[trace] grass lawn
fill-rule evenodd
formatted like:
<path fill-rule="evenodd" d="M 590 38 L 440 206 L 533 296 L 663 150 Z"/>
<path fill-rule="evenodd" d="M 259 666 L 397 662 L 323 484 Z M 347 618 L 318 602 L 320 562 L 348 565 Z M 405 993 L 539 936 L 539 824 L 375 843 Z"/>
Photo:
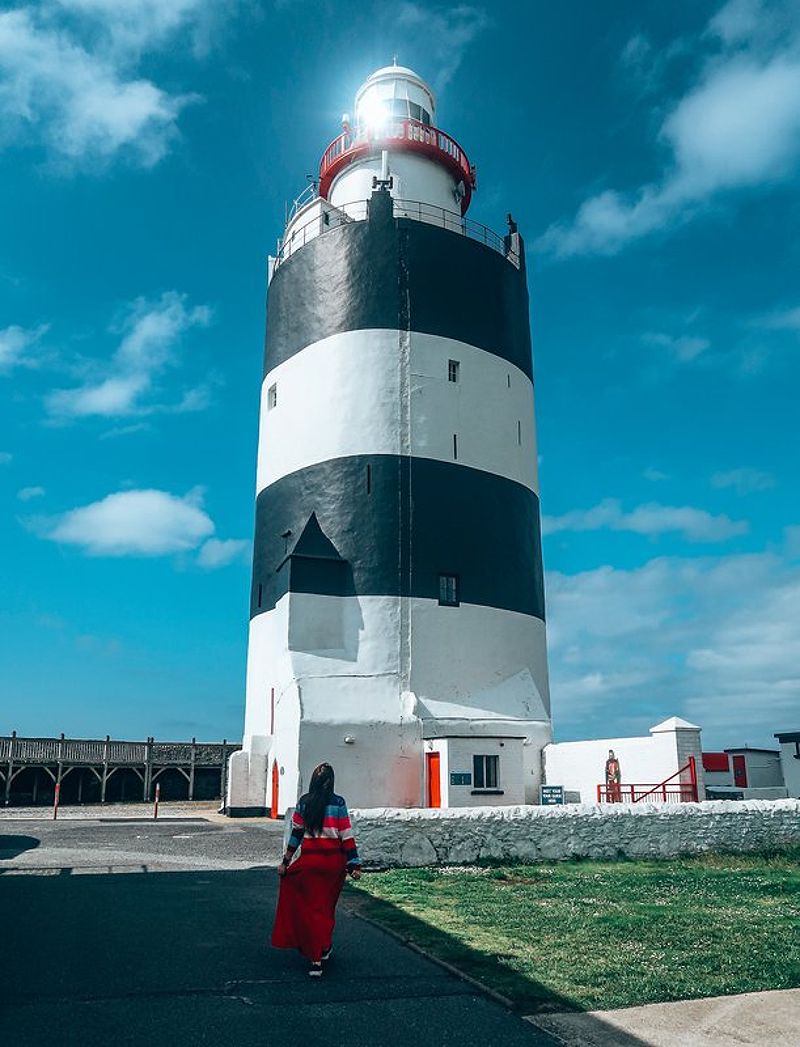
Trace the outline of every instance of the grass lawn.
<path fill-rule="evenodd" d="M 703 856 L 676 860 L 616 862 L 569 862 L 477 868 L 397 870 L 368 874 L 347 895 L 366 915 L 512 999 L 523 1011 L 613 1008 L 660 1001 L 800 986 L 800 847 L 780 854 Z"/>

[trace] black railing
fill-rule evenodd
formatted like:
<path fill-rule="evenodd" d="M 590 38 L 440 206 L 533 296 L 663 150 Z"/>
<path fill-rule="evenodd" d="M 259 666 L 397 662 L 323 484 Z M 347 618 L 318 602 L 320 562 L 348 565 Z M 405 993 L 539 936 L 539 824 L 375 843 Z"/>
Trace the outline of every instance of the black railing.
<path fill-rule="evenodd" d="M 467 237 L 483 244 L 500 254 L 517 267 L 520 263 L 519 255 L 509 248 L 506 238 L 484 225 L 445 208 L 424 202 L 393 198 L 393 210 L 395 218 L 406 218 L 436 225 Z M 302 224 L 290 230 L 278 244 L 274 262 L 274 269 L 307 243 L 334 228 L 355 221 L 364 221 L 368 218 L 367 200 L 361 200 L 335 207 L 322 200 L 321 211 Z"/>

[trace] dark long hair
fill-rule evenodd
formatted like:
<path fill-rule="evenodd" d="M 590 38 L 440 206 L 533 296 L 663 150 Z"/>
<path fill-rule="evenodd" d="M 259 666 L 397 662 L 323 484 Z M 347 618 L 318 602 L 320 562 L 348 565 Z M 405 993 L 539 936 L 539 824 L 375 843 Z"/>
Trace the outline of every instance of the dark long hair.
<path fill-rule="evenodd" d="M 327 763 L 321 763 L 312 773 L 309 790 L 306 795 L 303 815 L 304 819 L 306 832 L 313 834 L 320 832 L 322 828 L 325 811 L 333 794 L 334 786 L 334 771 L 331 765 Z"/>

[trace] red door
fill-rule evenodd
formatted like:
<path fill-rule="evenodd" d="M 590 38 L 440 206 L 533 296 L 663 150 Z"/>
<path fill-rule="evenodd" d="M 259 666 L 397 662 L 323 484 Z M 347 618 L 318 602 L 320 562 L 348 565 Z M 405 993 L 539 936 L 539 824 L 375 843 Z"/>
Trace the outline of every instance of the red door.
<path fill-rule="evenodd" d="M 733 755 L 733 767 L 734 783 L 736 787 L 743 788 L 747 788 L 747 782 L 746 761 L 744 755 Z"/>
<path fill-rule="evenodd" d="M 271 798 L 271 805 L 270 814 L 273 819 L 278 819 L 279 789 L 279 770 L 277 761 L 274 761 L 272 767 Z"/>
<path fill-rule="evenodd" d="M 441 808 L 441 803 L 440 754 L 437 752 L 428 752 L 426 757 L 427 801 L 427 807 Z"/>

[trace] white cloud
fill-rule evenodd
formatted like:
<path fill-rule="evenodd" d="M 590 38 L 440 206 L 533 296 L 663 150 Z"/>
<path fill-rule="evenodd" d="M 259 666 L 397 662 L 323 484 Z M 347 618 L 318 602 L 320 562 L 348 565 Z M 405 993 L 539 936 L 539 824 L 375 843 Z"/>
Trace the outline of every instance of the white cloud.
<path fill-rule="evenodd" d="M 180 30 L 187 28 L 195 35 L 201 32 L 203 39 L 208 21 L 223 6 L 208 0 L 55 0 L 56 4 L 67 14 L 77 15 L 93 22 L 110 40 L 116 48 L 126 54 L 163 45 Z"/>
<path fill-rule="evenodd" d="M 684 221 L 723 192 L 778 182 L 794 175 L 800 150 L 800 25 L 795 23 L 792 31 L 768 40 L 761 32 L 758 48 L 752 43 L 753 11 L 759 9 L 758 19 L 770 21 L 770 9 L 757 4 L 732 3 L 710 25 L 708 34 L 722 44 L 723 52 L 708 59 L 695 86 L 672 108 L 662 125 L 659 137 L 671 157 L 663 178 L 628 194 L 609 189 L 584 201 L 572 223 L 553 225 L 539 241 L 539 248 L 562 257 L 579 254 L 613 254 L 640 237 Z"/>
<path fill-rule="evenodd" d="M 670 479 L 670 475 L 652 466 L 648 466 L 642 474 L 644 478 L 651 482 L 661 482 Z"/>
<path fill-rule="evenodd" d="M 710 559 L 659 558 L 629 572 L 607 566 L 573 576 L 548 572 L 548 631 L 554 717 L 560 737 L 637 733 L 673 713 L 704 726 L 706 745 L 768 743 L 773 732 L 795 722 L 800 694 L 800 637 L 795 625 L 800 618 L 800 568 L 769 554 Z"/>
<path fill-rule="evenodd" d="M 778 330 L 787 330 L 800 332 L 800 307 L 795 307 L 790 309 L 777 312 L 760 320 L 758 325 L 769 329 Z"/>
<path fill-rule="evenodd" d="M 678 533 L 688 541 L 706 543 L 723 541 L 735 536 L 747 533 L 749 529 L 748 521 L 735 521 L 724 515 L 713 515 L 704 510 L 688 506 L 680 507 L 665 506 L 655 503 L 640 505 L 630 512 L 624 512 L 618 500 L 610 498 L 587 510 L 573 510 L 557 517 L 542 517 L 543 534 L 602 530 L 623 531 L 650 536 L 655 536 L 667 533 Z"/>
<path fill-rule="evenodd" d="M 192 328 L 208 326 L 212 311 L 206 306 L 188 307 L 185 295 L 167 291 L 157 303 L 139 299 L 130 307 L 119 332 L 123 337 L 110 362 L 103 369 L 106 373 L 101 377 L 94 377 L 80 387 L 52 391 L 46 398 L 46 408 L 52 418 L 59 420 L 92 416 L 117 417 L 148 414 L 160 410 L 198 410 L 208 406 L 209 396 L 201 397 L 198 390 L 191 390 L 176 404 L 168 406 L 155 402 L 152 397 L 156 390 L 156 379 L 168 366 L 175 363 L 178 343 L 182 335 Z"/>
<path fill-rule="evenodd" d="M 209 0 L 42 0 L 0 13 L 0 140 L 41 141 L 61 167 L 97 170 L 119 156 L 148 168 L 160 162 L 178 136 L 178 119 L 186 105 L 200 100 L 197 95 L 161 87 L 139 71 L 139 65 L 155 51 L 168 48 L 173 56 L 201 55 L 218 36 L 221 22 L 235 12 L 238 2 L 219 4 Z"/>
<path fill-rule="evenodd" d="M 143 166 L 151 167 L 164 157 L 177 133 L 178 114 L 195 97 L 168 93 L 149 80 L 138 77 L 114 56 L 82 44 L 79 37 L 51 22 L 48 5 L 43 8 L 26 7 L 0 14 L 0 128 L 7 139 L 40 137 L 55 156 L 70 163 L 95 167 L 120 154 Z"/>
<path fill-rule="evenodd" d="M 213 537 L 205 542 L 198 553 L 197 562 L 199 566 L 208 569 L 213 569 L 224 566 L 237 561 L 248 561 L 252 544 L 248 540 L 238 539 L 219 540 Z"/>
<path fill-rule="evenodd" d="M 750 38 L 757 29 L 760 19 L 763 15 L 761 0 L 729 0 L 711 20 L 709 27 L 710 32 L 716 35 L 727 44 L 734 44 Z"/>
<path fill-rule="evenodd" d="M 48 325 L 40 325 L 35 328 L 24 328 L 17 325 L 12 325 L 0 331 L 0 373 L 9 372 L 16 366 L 35 366 L 36 358 L 30 352 L 37 344 L 48 329 Z"/>
<path fill-rule="evenodd" d="M 0 465 L 10 464 L 13 459 L 13 454 L 9 452 L 4 451 L 0 451 Z"/>
<path fill-rule="evenodd" d="M 403 2 L 396 8 L 392 8 L 392 24 L 404 33 L 408 31 L 417 36 L 417 45 L 423 42 L 432 48 L 434 53 L 434 67 L 438 70 L 434 80 L 434 87 L 439 92 L 445 89 L 452 79 L 460 66 L 468 48 L 475 38 L 492 23 L 484 9 L 466 4 L 434 9 L 414 2 Z"/>
<path fill-rule="evenodd" d="M 692 362 L 708 349 L 711 343 L 707 338 L 696 336 L 672 336 L 662 333 L 648 333 L 643 336 L 643 340 L 650 344 L 667 349 L 678 362 L 685 363 Z"/>
<path fill-rule="evenodd" d="M 786 555 L 791 559 L 800 558 L 800 525 L 794 525 L 784 528 L 784 536 Z"/>
<path fill-rule="evenodd" d="M 108 495 L 100 501 L 68 511 L 55 520 L 38 522 L 38 528 L 44 537 L 59 543 L 77 546 L 90 555 L 121 556 L 157 556 L 193 550 L 213 534 L 214 524 L 202 507 L 202 497 L 196 490 L 181 498 L 158 489 L 124 491 Z"/>
<path fill-rule="evenodd" d="M 718 489 L 734 488 L 738 494 L 742 495 L 765 490 L 775 486 L 775 479 L 771 474 L 751 468 L 744 467 L 737 469 L 719 472 L 712 475 L 711 480 L 711 486 Z"/>
<path fill-rule="evenodd" d="M 44 488 L 40 486 L 31 486 L 20 489 L 17 493 L 17 498 L 21 501 L 26 502 L 36 498 L 44 496 L 46 492 Z"/>

